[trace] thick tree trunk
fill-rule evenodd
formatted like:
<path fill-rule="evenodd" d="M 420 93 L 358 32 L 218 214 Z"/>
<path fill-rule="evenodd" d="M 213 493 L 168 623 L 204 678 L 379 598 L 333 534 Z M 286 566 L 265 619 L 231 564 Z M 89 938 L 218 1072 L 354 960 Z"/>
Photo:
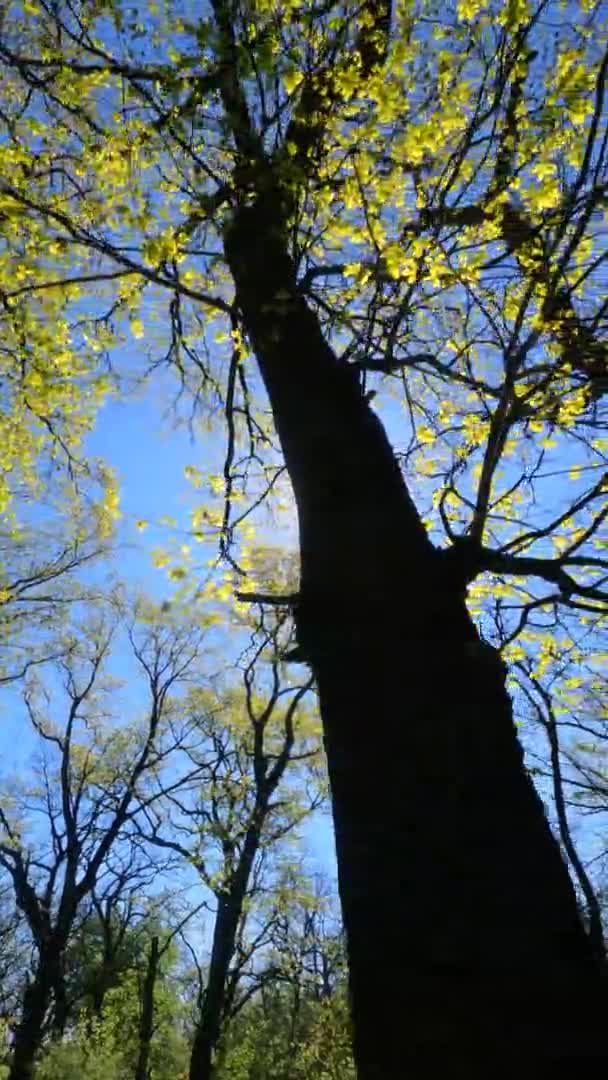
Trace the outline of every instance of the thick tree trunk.
<path fill-rule="evenodd" d="M 147 966 L 142 992 L 141 1011 L 139 1030 L 139 1036 L 138 1057 L 133 1080 L 149 1080 L 149 1070 L 150 1050 L 154 1029 L 154 996 L 159 964 L 159 936 L 153 936 L 151 940 Z"/>
<path fill-rule="evenodd" d="M 50 1003 L 53 980 L 51 966 L 44 957 L 40 957 L 35 977 L 25 990 L 20 1021 L 14 1038 L 12 1058 L 8 1080 L 29 1080 L 33 1077 L 35 1060 L 42 1043 L 45 1017 Z"/>
<path fill-rule="evenodd" d="M 577 1058 L 599 1053 L 602 1025 L 598 1024 L 600 987 L 591 950 L 580 923 L 571 884 L 537 797 L 525 773 L 505 691 L 496 670 L 477 670 L 474 661 L 438 650 L 424 657 L 412 641 L 401 640 L 402 650 L 361 657 L 356 680 L 350 667 L 327 663 L 318 672 L 332 786 L 341 892 L 348 938 L 357 1060 L 361 1077 L 418 1076 L 457 1066 L 490 1074 L 505 1060 Z"/>
<path fill-rule="evenodd" d="M 601 970 L 580 922 L 572 886 L 538 798 L 524 768 L 501 663 L 494 651 L 482 645 L 467 612 L 463 585 L 446 576 L 444 560 L 430 544 L 408 494 L 383 429 L 349 372 L 326 344 L 315 317 L 297 292 L 294 271 L 269 202 L 240 210 L 225 233 L 225 251 L 236 285 L 236 296 L 268 392 L 298 506 L 302 570 L 299 635 L 318 682 L 332 792 L 340 891 L 347 936 L 356 1058 L 360 1080 L 467 1073 L 490 1075 L 507 1060 L 549 1061 L 605 1054 L 598 1018 Z"/>
<path fill-rule="evenodd" d="M 237 871 L 229 891 L 225 896 L 219 898 L 214 928 L 212 951 L 204 997 L 192 1047 L 189 1074 L 190 1080 L 211 1080 L 214 1073 L 214 1056 L 221 1033 L 226 995 L 226 988 L 230 965 L 234 955 L 237 931 L 253 863 L 260 842 L 260 826 L 249 828 L 244 844 Z"/>

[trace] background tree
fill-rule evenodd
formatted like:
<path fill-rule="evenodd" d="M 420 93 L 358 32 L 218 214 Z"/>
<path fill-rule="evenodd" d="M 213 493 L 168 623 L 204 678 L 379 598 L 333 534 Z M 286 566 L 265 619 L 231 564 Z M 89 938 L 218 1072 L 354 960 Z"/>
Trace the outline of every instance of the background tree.
<path fill-rule="evenodd" d="M 23 918 L 15 904 L 10 880 L 3 872 L 0 883 L 0 1018 L 7 1025 L 12 1021 L 18 1009 L 19 989 L 19 974 L 28 963 L 28 943 L 23 931 Z"/>
<path fill-rule="evenodd" d="M 190 1065 L 191 1080 L 212 1077 L 215 1048 L 235 1007 L 237 989 L 253 955 L 264 940 L 264 932 L 248 935 L 245 931 L 260 894 L 272 888 L 273 851 L 323 801 L 325 790 L 319 763 L 320 746 L 316 718 L 305 703 L 313 685 L 309 675 L 295 681 L 288 677 L 282 657 L 289 630 L 285 613 L 272 616 L 261 614 L 243 661 L 242 688 L 230 683 L 223 692 L 193 692 L 188 703 L 189 739 L 182 742 L 182 753 L 187 761 L 184 787 L 159 778 L 170 792 L 145 808 L 140 829 L 144 842 L 178 854 L 197 871 L 200 881 L 215 899 L 210 958 L 200 990 L 200 1006 L 196 1022 Z"/>
<path fill-rule="evenodd" d="M 121 982 L 123 975 L 141 960 L 150 943 L 150 922 L 155 908 L 167 901 L 161 892 L 157 900 L 152 889 L 155 879 L 166 867 L 142 857 L 141 849 L 128 842 L 110 852 L 81 915 L 81 925 L 68 945 L 65 962 L 67 991 L 70 1013 L 77 1016 L 82 1010 L 93 1016 L 101 1016 L 106 993 Z"/>
<path fill-rule="evenodd" d="M 314 892 L 307 887 L 306 874 L 291 865 L 279 881 L 278 887 L 268 899 L 271 917 L 267 924 L 270 931 L 269 943 L 256 977 L 250 982 L 251 996 L 243 996 L 233 1024 L 226 1033 L 218 1069 L 218 1077 L 235 1079 L 271 1077 L 275 1080 L 316 1075 L 335 1080 L 351 1080 L 354 1074 L 347 1004 L 345 969 L 346 957 L 340 923 L 335 910 L 333 891 L 317 877 Z"/>
<path fill-rule="evenodd" d="M 309 660 L 319 688 L 333 798 L 341 893 L 348 943 L 358 1067 L 363 1078 L 459 1061 L 469 1067 L 513 1057 L 601 1056 L 594 1013 L 602 958 L 582 928 L 570 882 L 523 764 L 497 645 L 520 647 L 542 665 L 553 619 L 560 644 L 576 619 L 596 624 L 605 601 L 605 559 L 596 545 L 605 510 L 605 448 L 599 436 L 605 367 L 602 220 L 605 191 L 605 38 L 598 7 L 580 2 L 566 21 L 553 3 L 403 3 L 394 14 L 379 0 L 314 7 L 257 2 L 244 5 L 216 0 L 192 23 L 179 4 L 142 17 L 137 5 L 53 6 L 29 2 L 27 26 L 18 3 L 7 10 L 0 52 L 12 76 L 5 90 L 2 207 L 8 224 L 5 261 L 7 318 L 18 317 L 40 353 L 37 307 L 47 295 L 57 311 L 72 312 L 71 290 L 95 277 L 95 312 L 127 316 L 136 337 L 145 331 L 146 303 L 167 290 L 171 336 L 164 359 L 174 364 L 185 387 L 220 394 L 227 422 L 223 513 L 209 524 L 237 577 L 235 495 L 271 493 L 282 463 L 272 437 L 277 434 L 299 512 L 302 573 L 296 612 L 301 656 Z M 369 397 L 402 371 L 407 484 Z M 467 587 L 485 573 L 476 592 L 503 590 L 485 644 L 465 607 Z M 548 457 L 555 441 L 561 469 L 577 468 L 573 493 L 552 487 Z M 370 722 L 383 753 L 381 771 L 369 781 Z M 388 956 L 404 974 L 388 1003 L 383 993 Z M 411 1024 L 405 1044 L 393 1038 L 406 1014 Z M 488 962 L 488 942 L 503 944 Z M 97 369 L 91 356 L 79 378 Z M 220 338 L 211 354 L 207 333 Z"/>
<path fill-rule="evenodd" d="M 172 706 L 170 694 L 175 695 L 200 654 L 204 632 L 198 627 L 182 630 L 156 626 L 137 628 L 127 623 L 127 635 L 149 700 L 142 722 L 113 725 L 107 704 L 110 650 L 120 613 L 92 615 L 88 624 L 76 626 L 72 635 L 63 636 L 60 658 L 56 661 L 57 683 L 27 682 L 23 696 L 31 724 L 39 740 L 40 753 L 34 778 L 4 786 L 0 806 L 0 864 L 12 882 L 15 901 L 27 922 L 36 953 L 32 977 L 26 977 L 21 1018 L 15 1033 L 10 1080 L 29 1078 L 43 1037 L 46 1014 L 52 1001 L 54 1030 L 61 1034 L 69 1017 L 65 975 L 66 950 L 83 902 L 89 897 L 113 847 L 133 815 L 139 790 L 148 771 L 153 770 L 169 751 L 166 742 L 167 715 Z M 58 701 L 62 701 L 66 713 L 61 717 Z"/>
<path fill-rule="evenodd" d="M 528 705 L 532 721 L 540 727 L 546 741 L 535 756 L 534 773 L 546 778 L 554 807 L 557 834 L 577 887 L 589 934 L 599 955 L 607 948 L 602 897 L 606 866 L 605 829 L 605 815 L 608 808 L 605 766 L 606 723 L 601 703 L 605 695 L 605 681 L 594 672 L 596 695 L 589 696 L 584 671 L 575 675 L 561 674 L 566 691 L 572 695 L 567 716 L 559 715 L 565 711 L 560 703 L 559 678 L 557 701 L 553 699 L 551 688 L 552 680 L 541 682 L 529 664 L 520 662 L 515 666 L 519 677 L 519 687 Z M 596 819 L 596 824 L 584 839 L 580 835 L 580 825 L 585 816 Z M 585 687 L 584 696 L 579 695 L 579 687 Z"/>
<path fill-rule="evenodd" d="M 147 927 L 151 932 L 147 939 L 140 931 L 139 949 L 130 966 L 125 966 L 113 986 L 107 992 L 101 1012 L 93 1017 L 85 1008 L 71 1028 L 67 1039 L 51 1041 L 44 1046 L 35 1075 L 47 1080 L 69 1079 L 102 1080 L 111 1075 L 123 1080 L 132 1080 L 141 1064 L 145 1063 L 153 1077 L 165 1080 L 186 1074 L 187 1054 L 183 982 L 179 956 L 171 944 L 171 929 L 157 925 Z M 149 1001 L 149 959 L 154 941 L 162 942 L 158 951 L 164 954 L 157 968 L 153 991 L 153 1025 L 150 1031 L 146 1006 Z"/>
<path fill-rule="evenodd" d="M 86 571 L 104 565 L 107 573 L 111 544 L 91 512 L 77 514 L 74 507 L 45 505 L 41 499 L 37 504 L 37 521 L 31 506 L 21 505 L 22 519 L 27 514 L 30 520 L 16 522 L 12 517 L 0 526 L 0 687 L 18 681 L 32 668 L 53 657 L 53 645 L 60 622 L 68 624 L 73 612 L 100 594 L 100 587 L 85 581 Z"/>

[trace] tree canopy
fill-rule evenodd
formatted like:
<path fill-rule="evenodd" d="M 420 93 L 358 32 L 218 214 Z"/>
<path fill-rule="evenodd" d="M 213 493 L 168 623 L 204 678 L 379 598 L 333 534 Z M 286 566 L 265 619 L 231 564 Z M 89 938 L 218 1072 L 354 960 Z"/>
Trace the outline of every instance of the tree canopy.
<path fill-rule="evenodd" d="M 435 539 L 475 541 L 475 569 L 501 577 L 488 585 L 510 632 L 548 613 L 593 622 L 602 603 L 605 438 L 601 415 L 606 384 L 604 266 L 606 163 L 604 94 L 606 55 L 601 5 L 548 3 L 400 3 L 392 16 L 388 45 L 380 44 L 390 9 L 380 4 L 289 5 L 265 3 L 214 5 L 196 17 L 185 4 L 123 4 L 7 6 L 0 47 L 5 69 L 2 185 L 5 409 L 13 434 L 5 441 L 6 475 L 15 476 L 17 458 L 24 483 L 47 450 L 70 465 L 97 404 L 110 389 L 105 363 L 122 341 L 145 338 L 149 365 L 170 364 L 203 407 L 226 415 L 224 471 L 204 479 L 225 504 L 193 518 L 192 529 L 220 536 L 223 554 L 241 555 L 236 500 L 261 496 L 277 475 L 272 430 L 232 293 L 221 235 L 235 205 L 248 200 L 265 170 L 285 203 L 299 286 L 337 350 L 395 425 L 397 451 Z M 117 508 L 117 494 L 106 473 L 106 510 Z"/>
<path fill-rule="evenodd" d="M 593 956 L 605 954 L 597 892 L 571 839 L 566 808 L 578 789 L 581 808 L 605 809 L 605 649 L 600 634 L 608 597 L 606 539 L 608 346 L 605 271 L 608 210 L 608 21 L 602 0 L 341 0 L 210 0 L 206 3 L 22 0 L 5 4 L 0 23 L 0 323 L 1 327 L 0 508 L 9 555 L 0 570 L 0 603 L 19 620 L 24 592 L 74 569 L 120 527 L 120 488 L 112 464 L 87 454 L 87 437 L 104 402 L 138 382 L 170 384 L 195 428 L 213 431 L 217 455 L 185 466 L 196 504 L 186 527 L 189 537 L 146 553 L 176 587 L 176 601 L 232 628 L 261 628 L 276 611 L 284 647 L 274 673 L 303 659 L 317 678 L 334 799 L 339 865 L 360 866 L 361 879 L 341 879 L 352 967 L 363 883 L 396 869 L 375 841 L 392 815 L 397 838 L 411 835 L 409 811 L 396 801 L 403 762 L 403 786 L 447 867 L 451 856 L 430 802 L 433 782 L 446 800 L 443 816 L 462 812 L 452 777 L 477 795 L 477 811 L 460 819 L 463 865 L 486 859 L 476 823 L 496 772 L 502 874 L 512 857 L 549 889 L 524 822 L 535 814 L 510 726 L 505 671 L 518 723 L 546 736 L 548 772 L 560 840 L 583 899 Z M 56 557 L 22 569 L 31 501 L 40 497 L 41 479 L 71 538 Z M 261 513 L 292 513 L 295 501 L 300 524 L 301 582 L 259 551 Z M 395 732 L 392 700 L 410 693 L 398 706 L 427 719 L 446 755 L 439 766 L 431 736 Z M 368 788 L 365 746 L 374 738 L 372 713 L 389 778 Z M 506 901 L 497 867 L 484 912 L 491 935 Z M 457 861 L 449 879 L 456 924 L 470 903 Z M 524 855 L 508 837 L 509 798 L 522 796 L 513 831 L 531 845 Z M 440 682 L 455 686 L 451 732 Z M 574 938 L 566 882 L 551 863 Z M 553 953 L 548 935 L 538 954 L 540 965 Z M 387 902 L 386 939 L 398 909 Z M 539 815 L 537 842 L 551 848 Z M 299 644 L 286 643 L 294 614 Z M 481 735 L 476 712 L 492 714 Z M 425 712 L 432 684 L 436 711 Z"/>

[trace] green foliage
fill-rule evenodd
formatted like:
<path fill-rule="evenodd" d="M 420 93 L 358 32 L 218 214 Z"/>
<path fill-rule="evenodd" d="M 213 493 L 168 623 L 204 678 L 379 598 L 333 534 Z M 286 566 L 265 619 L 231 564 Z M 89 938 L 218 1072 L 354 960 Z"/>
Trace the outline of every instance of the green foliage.
<path fill-rule="evenodd" d="M 7 1080 L 9 1074 L 7 1045 L 9 1032 L 8 1023 L 4 1018 L 0 1018 L 0 1080 Z"/>
<path fill-rule="evenodd" d="M 93 1009 L 96 998 L 103 999 L 117 987 L 126 974 L 133 971 L 143 972 L 145 965 L 144 950 L 148 941 L 140 926 L 123 928 L 115 925 L 118 920 L 110 915 L 110 925 L 107 929 L 92 915 L 87 918 L 66 950 L 66 968 L 69 998 L 75 1002 L 78 1010 L 84 1013 Z M 104 964 L 104 935 L 116 942 L 109 965 Z"/>
<path fill-rule="evenodd" d="M 342 990 L 322 999 L 305 998 L 294 1015 L 293 1002 L 278 990 L 267 995 L 266 1004 L 257 1000 L 246 1007 L 236 1021 L 225 1045 L 220 1050 L 216 1080 L 355 1080 L 351 1046 L 346 997 Z M 127 975 L 119 987 L 110 992 L 101 1018 L 93 1018 L 85 1013 L 62 1041 L 52 1042 L 45 1047 L 36 1070 L 36 1080 L 131 1080 L 137 1051 L 137 987 Z M 179 1022 L 180 1005 L 176 998 L 161 993 L 156 1002 L 156 1028 L 151 1050 L 151 1080 L 180 1080 L 187 1075 L 189 1043 Z"/>
<path fill-rule="evenodd" d="M 36 1080 L 107 1080 L 111 1077 L 117 1080 L 129 1080 L 132 1075 L 131 1062 L 125 1059 L 124 1040 L 118 1039 L 113 1029 L 108 1030 L 104 1024 L 83 1022 L 68 1038 L 53 1043 L 46 1048 L 36 1069 Z"/>
<path fill-rule="evenodd" d="M 608 145 L 603 137 L 606 29 L 601 3 L 574 0 L 564 20 L 561 0 L 413 0 L 395 6 L 349 1 L 335 6 L 264 0 L 194 14 L 180 0 L 150 5 L 109 0 L 83 5 L 8 2 L 0 34 L 5 76 L 0 102 L 4 138 L 0 148 L 0 286 L 6 301 L 0 315 L 6 342 L 0 374 L 7 430 L 0 459 L 0 511 L 12 505 L 18 487 L 34 492 L 41 461 L 88 490 L 102 485 L 96 503 L 100 530 L 109 530 L 119 511 L 116 481 L 106 466 L 80 460 L 82 440 L 111 388 L 101 358 L 126 341 L 146 339 L 146 351 L 132 350 L 136 368 L 164 356 L 209 423 L 226 416 L 227 451 L 223 466 L 186 465 L 186 475 L 201 496 L 188 524 L 194 541 L 212 540 L 232 560 L 201 583 L 195 543 L 149 553 L 184 592 L 208 603 L 230 601 L 240 569 L 251 572 L 256 504 L 285 505 L 281 463 L 242 317 L 230 307 L 234 292 L 223 249 L 224 226 L 231 211 L 271 188 L 281 194 L 303 293 L 335 351 L 364 369 L 379 412 L 398 417 L 410 485 L 430 535 L 439 543 L 472 534 L 487 546 L 470 596 L 471 608 L 511 650 L 508 660 L 532 657 L 543 675 L 551 637 L 560 653 L 588 629 L 605 609 L 605 541 L 600 534 L 605 488 L 606 438 L 598 419 L 607 384 L 603 291 Z M 552 635 L 529 614 L 558 604 L 560 620 Z"/>
<path fill-rule="evenodd" d="M 44 1050 L 37 1068 L 36 1080 L 132 1080 L 138 1049 L 141 972 L 129 969 L 104 997 L 104 1006 L 100 1016 L 93 1016 L 87 1009 L 83 1009 L 76 1024 L 72 1026 L 63 1040 L 51 1042 Z M 155 995 L 155 1024 L 150 1057 L 152 1080 L 176 1080 L 187 1068 L 188 1046 L 182 1021 L 183 1007 L 177 993 L 177 986 L 168 975 L 160 978 Z"/>
<path fill-rule="evenodd" d="M 220 1059 L 217 1080 L 327 1080 L 355 1080 L 346 995 L 340 989 L 327 998 L 306 997 L 294 1004 L 293 998 L 279 991 L 265 995 L 265 1002 L 256 1001 L 237 1019 Z"/>
<path fill-rule="evenodd" d="M 294 1080 L 306 1080 L 310 1077 L 315 1077 L 321 1080 L 355 1080 L 355 1072 L 352 1051 L 347 999 L 345 994 L 334 994 L 331 998 L 320 1001 L 311 1009 L 310 1026 L 306 1039 L 301 1040 L 297 1048 L 293 1074 Z"/>

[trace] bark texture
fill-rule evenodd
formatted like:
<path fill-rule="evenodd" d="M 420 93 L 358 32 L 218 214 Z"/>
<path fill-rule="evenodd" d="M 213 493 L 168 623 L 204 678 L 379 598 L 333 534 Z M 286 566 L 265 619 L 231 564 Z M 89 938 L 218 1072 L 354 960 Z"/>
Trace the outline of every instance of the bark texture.
<path fill-rule="evenodd" d="M 213 1055 L 220 1035 L 226 983 L 230 961 L 233 954 L 240 909 L 234 898 L 229 895 L 219 901 L 215 924 L 211 958 L 207 984 L 204 992 L 201 1011 L 193 1043 L 190 1062 L 190 1080 L 210 1080 L 213 1074 Z"/>
<path fill-rule="evenodd" d="M 203 995 L 200 1014 L 192 1047 L 189 1076 L 191 1080 L 210 1080 L 214 1074 L 214 1056 L 220 1037 L 226 1009 L 228 980 L 231 962 L 234 956 L 238 929 L 255 856 L 259 848 L 262 823 L 268 804 L 260 804 L 258 819 L 248 830 L 237 867 L 229 888 L 217 897 L 218 906 L 215 922 L 211 956 L 206 987 Z"/>
<path fill-rule="evenodd" d="M 362 396 L 358 382 L 325 341 L 317 320 L 300 294 L 271 195 L 235 212 L 225 232 L 225 252 L 236 286 L 236 298 L 267 389 L 298 507 L 301 551 L 301 600 L 297 614 L 300 643 L 318 681 L 332 794 L 341 898 L 347 935 L 357 1064 L 360 1080 L 431 1075 L 440 1067 L 448 1075 L 487 1075 L 505 1062 L 542 1062 L 602 1056 L 606 1053 L 598 1021 L 602 983 L 600 966 L 581 924 L 570 879 L 524 766 L 500 658 L 480 641 L 467 611 L 465 582 L 452 573 L 426 536 L 382 426 Z"/>
<path fill-rule="evenodd" d="M 59 962 L 56 956 L 43 950 L 40 954 L 34 976 L 27 986 L 24 993 L 20 1019 L 14 1037 L 12 1058 L 8 1080 L 29 1080 L 33 1077 L 36 1057 L 42 1045 L 45 1020 L 51 1001 L 53 990 L 57 983 L 59 968 Z"/>
<path fill-rule="evenodd" d="M 150 1051 L 152 1039 L 154 1032 L 154 996 L 159 966 L 159 939 L 156 935 L 151 938 L 147 967 L 142 989 L 141 1013 L 140 1017 L 138 1057 L 134 1076 L 134 1080 L 149 1080 L 150 1074 Z"/>

